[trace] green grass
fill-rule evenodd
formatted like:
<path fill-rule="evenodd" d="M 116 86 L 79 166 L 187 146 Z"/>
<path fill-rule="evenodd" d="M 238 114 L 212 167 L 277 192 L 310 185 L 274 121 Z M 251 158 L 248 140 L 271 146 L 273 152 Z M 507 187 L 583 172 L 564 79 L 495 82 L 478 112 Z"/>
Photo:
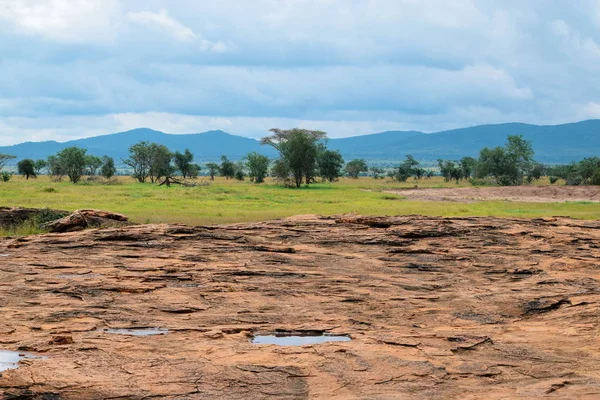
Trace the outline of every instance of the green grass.
<path fill-rule="evenodd" d="M 483 216 L 536 217 L 562 215 L 585 219 L 600 219 L 600 208 L 597 204 L 584 202 L 574 203 L 524 203 L 497 201 L 489 201 L 469 203 L 406 200 L 401 196 L 381 192 L 382 189 L 421 187 L 445 187 L 470 186 L 467 182 L 459 185 L 445 182 L 440 178 L 415 182 L 400 183 L 369 178 L 345 179 L 333 184 L 321 183 L 298 189 L 288 189 L 270 182 L 259 185 L 220 178 L 208 185 L 191 188 L 175 186 L 169 188 L 137 183 L 129 178 L 120 178 L 117 185 L 103 185 L 98 183 L 74 185 L 68 182 L 52 182 L 46 177 L 27 181 L 20 177 L 14 177 L 10 182 L 0 184 L 0 206 L 15 206 L 62 209 L 69 211 L 82 208 L 91 208 L 108 210 L 125 214 L 133 221 L 144 223 L 181 223 L 193 225 L 258 221 L 300 214 L 317 214 L 328 215 L 354 212 L 366 215 L 384 215 L 421 214 L 439 216 Z"/>

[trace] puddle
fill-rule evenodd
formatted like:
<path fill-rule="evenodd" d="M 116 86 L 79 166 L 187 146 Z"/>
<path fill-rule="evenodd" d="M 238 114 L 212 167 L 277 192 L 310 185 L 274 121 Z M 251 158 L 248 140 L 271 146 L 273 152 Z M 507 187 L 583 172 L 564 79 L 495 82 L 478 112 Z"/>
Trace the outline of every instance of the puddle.
<path fill-rule="evenodd" d="M 103 329 L 103 332 L 111 334 L 127 335 L 132 336 L 146 336 L 161 335 L 165 335 L 169 333 L 169 330 L 165 328 L 146 328 L 142 329 Z"/>
<path fill-rule="evenodd" d="M 203 286 L 201 284 L 193 283 L 171 283 L 166 285 L 169 288 L 198 288 Z"/>
<path fill-rule="evenodd" d="M 63 279 L 86 279 L 99 277 L 103 276 L 100 274 L 96 274 L 91 273 L 87 274 L 66 274 L 58 275 L 58 278 Z"/>
<path fill-rule="evenodd" d="M 25 359 L 45 359 L 46 357 L 35 356 L 27 353 L 19 352 L 12 351 L 0 350 L 0 372 L 2 372 L 11 369 L 15 369 L 19 367 L 19 362 Z"/>
<path fill-rule="evenodd" d="M 336 335 L 324 333 L 314 333 L 292 332 L 276 332 L 278 333 L 260 335 L 262 334 L 253 335 L 255 336 L 250 341 L 255 344 L 273 344 L 283 346 L 299 346 L 324 343 L 329 342 L 348 342 L 352 339 L 346 335 Z"/>
<path fill-rule="evenodd" d="M 0 257 L 8 257 L 11 255 L 9 254 L 0 254 Z"/>

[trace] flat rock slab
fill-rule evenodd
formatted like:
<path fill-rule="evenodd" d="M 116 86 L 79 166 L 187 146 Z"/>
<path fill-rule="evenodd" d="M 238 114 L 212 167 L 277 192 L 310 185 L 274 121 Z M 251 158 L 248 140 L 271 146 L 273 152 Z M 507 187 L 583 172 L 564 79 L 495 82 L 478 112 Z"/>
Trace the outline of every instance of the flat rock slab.
<path fill-rule="evenodd" d="M 39 399 L 157 398 L 178 399 L 349 399 L 530 399 L 534 398 L 593 399 L 600 397 L 600 223 L 557 218 L 529 220 L 488 218 L 364 217 L 346 215 L 337 217 L 303 216 L 263 223 L 202 227 L 167 225 L 145 225 L 0 240 L 0 350 L 23 351 L 43 358 L 22 360 L 19 368 L 1 372 L 0 390 L 8 397 Z M 295 347 L 251 344 L 251 334 L 284 331 L 349 335 L 353 340 Z M 107 333 L 107 329 L 137 329 L 166 328 L 169 334 L 140 336 Z"/>

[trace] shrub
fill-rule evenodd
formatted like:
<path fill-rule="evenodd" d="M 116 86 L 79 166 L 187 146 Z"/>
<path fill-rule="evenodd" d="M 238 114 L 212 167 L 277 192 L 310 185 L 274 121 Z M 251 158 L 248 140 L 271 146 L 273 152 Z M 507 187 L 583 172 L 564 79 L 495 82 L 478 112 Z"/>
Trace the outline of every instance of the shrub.
<path fill-rule="evenodd" d="M 12 175 L 9 173 L 5 171 L 0 174 L 0 177 L 3 182 L 7 182 L 11 179 Z"/>
<path fill-rule="evenodd" d="M 550 176 L 549 179 L 550 184 L 554 184 L 561 178 L 554 176 Z"/>

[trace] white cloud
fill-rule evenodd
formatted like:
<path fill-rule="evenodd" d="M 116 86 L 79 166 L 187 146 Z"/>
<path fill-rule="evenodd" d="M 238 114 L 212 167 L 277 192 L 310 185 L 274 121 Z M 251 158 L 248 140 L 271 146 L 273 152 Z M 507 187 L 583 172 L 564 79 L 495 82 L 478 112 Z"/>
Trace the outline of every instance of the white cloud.
<path fill-rule="evenodd" d="M 119 0 L 0 0 L 0 19 L 12 26 L 16 32 L 31 35 L 38 35 L 45 38 L 61 42 L 79 43 L 88 42 L 109 42 L 115 38 L 120 10 Z"/>
<path fill-rule="evenodd" d="M 130 20 L 138 23 L 149 25 L 153 25 L 171 34 L 179 40 L 184 41 L 192 41 L 198 38 L 192 29 L 182 24 L 175 19 L 169 16 L 166 9 L 163 8 L 157 13 L 147 11 L 135 12 L 129 12 L 128 17 Z"/>

